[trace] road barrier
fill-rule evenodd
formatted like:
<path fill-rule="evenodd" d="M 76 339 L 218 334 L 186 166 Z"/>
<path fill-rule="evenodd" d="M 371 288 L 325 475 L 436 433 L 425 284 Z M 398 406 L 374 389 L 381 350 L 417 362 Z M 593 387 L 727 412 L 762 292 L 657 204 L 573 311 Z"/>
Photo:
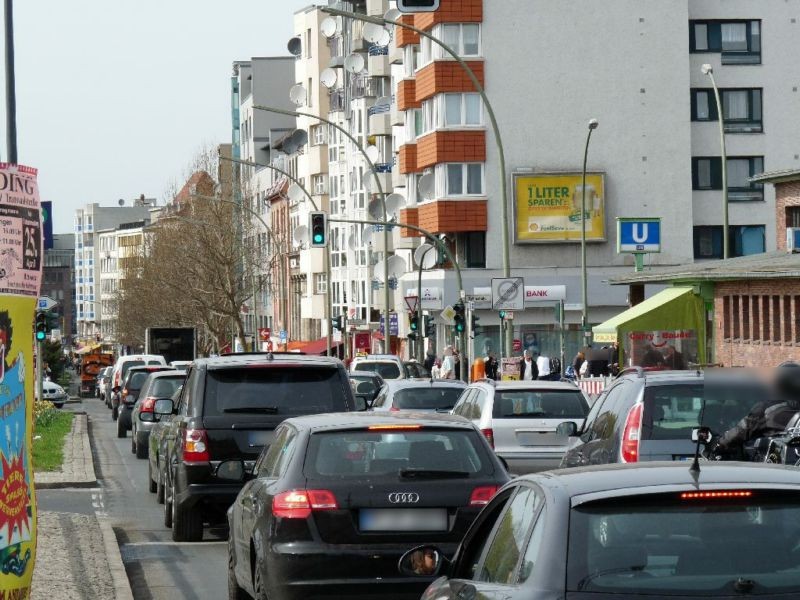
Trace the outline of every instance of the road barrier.
<path fill-rule="evenodd" d="M 611 382 L 614 378 L 610 377 L 604 377 L 590 377 L 578 379 L 576 383 L 585 393 L 591 397 L 595 397 L 601 393 Z"/>

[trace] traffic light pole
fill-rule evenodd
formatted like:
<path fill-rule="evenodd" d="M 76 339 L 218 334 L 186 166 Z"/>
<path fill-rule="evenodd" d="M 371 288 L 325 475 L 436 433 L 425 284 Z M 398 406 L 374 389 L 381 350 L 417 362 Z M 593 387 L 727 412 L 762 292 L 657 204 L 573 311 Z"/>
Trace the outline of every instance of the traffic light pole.
<path fill-rule="evenodd" d="M 43 401 L 43 384 L 42 377 L 43 371 L 42 367 L 43 357 L 43 342 L 36 340 L 35 382 L 36 390 L 36 398 Z"/>
<path fill-rule="evenodd" d="M 428 252 L 434 248 L 433 246 L 429 246 L 421 256 L 418 270 L 417 303 L 417 313 L 420 333 L 418 337 L 417 346 L 418 350 L 417 354 L 419 363 L 424 363 L 424 341 L 426 333 L 422 306 L 422 275 L 424 259 Z"/>

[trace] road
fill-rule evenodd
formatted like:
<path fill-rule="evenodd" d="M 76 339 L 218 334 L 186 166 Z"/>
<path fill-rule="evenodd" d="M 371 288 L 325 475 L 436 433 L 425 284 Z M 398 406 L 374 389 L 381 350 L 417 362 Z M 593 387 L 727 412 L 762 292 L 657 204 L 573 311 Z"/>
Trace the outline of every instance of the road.
<path fill-rule="evenodd" d="M 99 399 L 86 398 L 80 403 L 67 404 L 67 409 L 85 411 L 89 416 L 89 429 L 99 487 L 87 489 L 43 490 L 36 493 L 40 509 L 87 514 L 95 513 L 108 516 L 114 528 L 135 600 L 202 600 L 227 597 L 227 530 L 206 528 L 202 543 L 177 543 L 172 541 L 170 530 L 163 526 L 163 505 L 156 504 L 155 495 L 147 491 L 147 460 L 137 460 L 130 450 L 130 432 L 125 439 L 116 438 L 116 423 L 111 420 L 111 413 Z"/>

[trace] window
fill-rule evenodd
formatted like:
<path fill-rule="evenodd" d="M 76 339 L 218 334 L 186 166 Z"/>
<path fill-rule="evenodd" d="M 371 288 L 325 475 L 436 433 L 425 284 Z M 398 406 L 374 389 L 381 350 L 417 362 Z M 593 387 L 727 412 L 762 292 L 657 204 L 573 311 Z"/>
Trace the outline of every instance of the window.
<path fill-rule="evenodd" d="M 327 178 L 326 174 L 318 174 L 312 176 L 312 193 L 316 195 L 323 195 L 327 193 Z"/>
<path fill-rule="evenodd" d="M 327 293 L 327 278 L 326 274 L 322 273 L 315 273 L 313 277 L 314 277 L 314 286 L 315 294 L 323 294 Z"/>
<path fill-rule="evenodd" d="M 800 227 L 800 206 L 792 206 L 790 207 L 786 207 L 785 211 L 786 217 L 786 227 Z"/>
<path fill-rule="evenodd" d="M 728 173 L 728 201 L 764 201 L 763 184 L 750 182 L 751 177 L 764 171 L 763 157 L 729 157 L 727 161 Z M 692 166 L 693 190 L 722 190 L 721 158 L 717 157 L 692 157 Z"/>
<path fill-rule="evenodd" d="M 765 252 L 765 225 L 735 225 L 729 227 L 729 249 L 730 257 L 746 256 Z M 723 257 L 723 226 L 694 226 L 694 259 L 719 259 Z"/>
<path fill-rule="evenodd" d="M 449 93 L 443 95 L 445 108 L 444 115 L 444 126 L 482 125 L 482 119 L 481 100 L 479 94 L 475 93 Z"/>
<path fill-rule="evenodd" d="M 432 30 L 432 35 L 441 40 L 461 57 L 477 57 L 481 55 L 481 33 L 480 24 L 467 23 L 465 24 L 442 24 L 435 26 Z M 452 59 L 451 55 L 440 46 L 423 37 L 420 41 L 420 52 L 419 63 L 416 68 L 425 65 L 435 60 Z"/>
<path fill-rule="evenodd" d="M 326 142 L 325 135 L 326 137 L 326 131 L 324 125 L 314 125 L 310 127 L 311 131 L 311 135 L 312 145 L 324 145 Z"/>
<path fill-rule="evenodd" d="M 437 165 L 435 170 L 437 187 L 436 191 L 437 197 L 448 197 L 474 195 L 479 196 L 484 194 L 483 170 L 483 163 L 447 163 Z"/>
<path fill-rule="evenodd" d="M 721 53 L 721 64 L 760 64 L 761 60 L 760 29 L 760 20 L 752 21 L 690 21 L 690 52 L 694 53 L 717 52 Z"/>
<path fill-rule="evenodd" d="M 741 89 L 720 89 L 720 100 L 723 110 L 725 131 L 732 133 L 758 133 L 763 131 L 762 112 L 762 88 L 745 88 Z M 717 121 L 718 117 L 713 89 L 697 88 L 691 90 L 691 117 L 693 121 Z"/>
<path fill-rule="evenodd" d="M 470 232 L 463 234 L 463 243 L 465 263 L 467 268 L 486 268 L 486 253 L 485 249 L 486 241 L 486 233 L 482 231 L 477 232 Z"/>

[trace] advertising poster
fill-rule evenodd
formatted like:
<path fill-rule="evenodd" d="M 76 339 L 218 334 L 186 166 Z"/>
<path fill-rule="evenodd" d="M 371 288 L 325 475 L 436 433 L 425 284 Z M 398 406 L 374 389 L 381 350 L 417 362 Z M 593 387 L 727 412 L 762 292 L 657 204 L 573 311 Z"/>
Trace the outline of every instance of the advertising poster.
<path fill-rule="evenodd" d="M 515 219 L 515 243 L 556 242 L 579 242 L 581 237 L 581 210 L 583 193 L 582 172 L 575 173 L 552 173 L 514 174 Z M 586 173 L 586 211 L 584 221 L 587 241 L 605 241 L 605 190 L 603 173 Z"/>
<path fill-rule="evenodd" d="M 680 370 L 689 368 L 689 364 L 698 364 L 698 339 L 696 330 L 658 330 L 654 331 L 630 331 L 625 334 L 626 346 L 624 350 L 626 359 L 626 366 L 654 367 Z"/>
<path fill-rule="evenodd" d="M 31 458 L 34 390 L 33 323 L 40 288 L 43 248 L 39 196 L 35 168 L 0 163 L 0 598 L 28 598 L 33 572 L 36 541 L 36 509 Z"/>
<path fill-rule="evenodd" d="M 514 381 L 519 380 L 520 376 L 519 368 L 520 364 L 520 357 L 503 357 L 501 360 L 501 380 L 505 381 L 514 380 Z"/>

